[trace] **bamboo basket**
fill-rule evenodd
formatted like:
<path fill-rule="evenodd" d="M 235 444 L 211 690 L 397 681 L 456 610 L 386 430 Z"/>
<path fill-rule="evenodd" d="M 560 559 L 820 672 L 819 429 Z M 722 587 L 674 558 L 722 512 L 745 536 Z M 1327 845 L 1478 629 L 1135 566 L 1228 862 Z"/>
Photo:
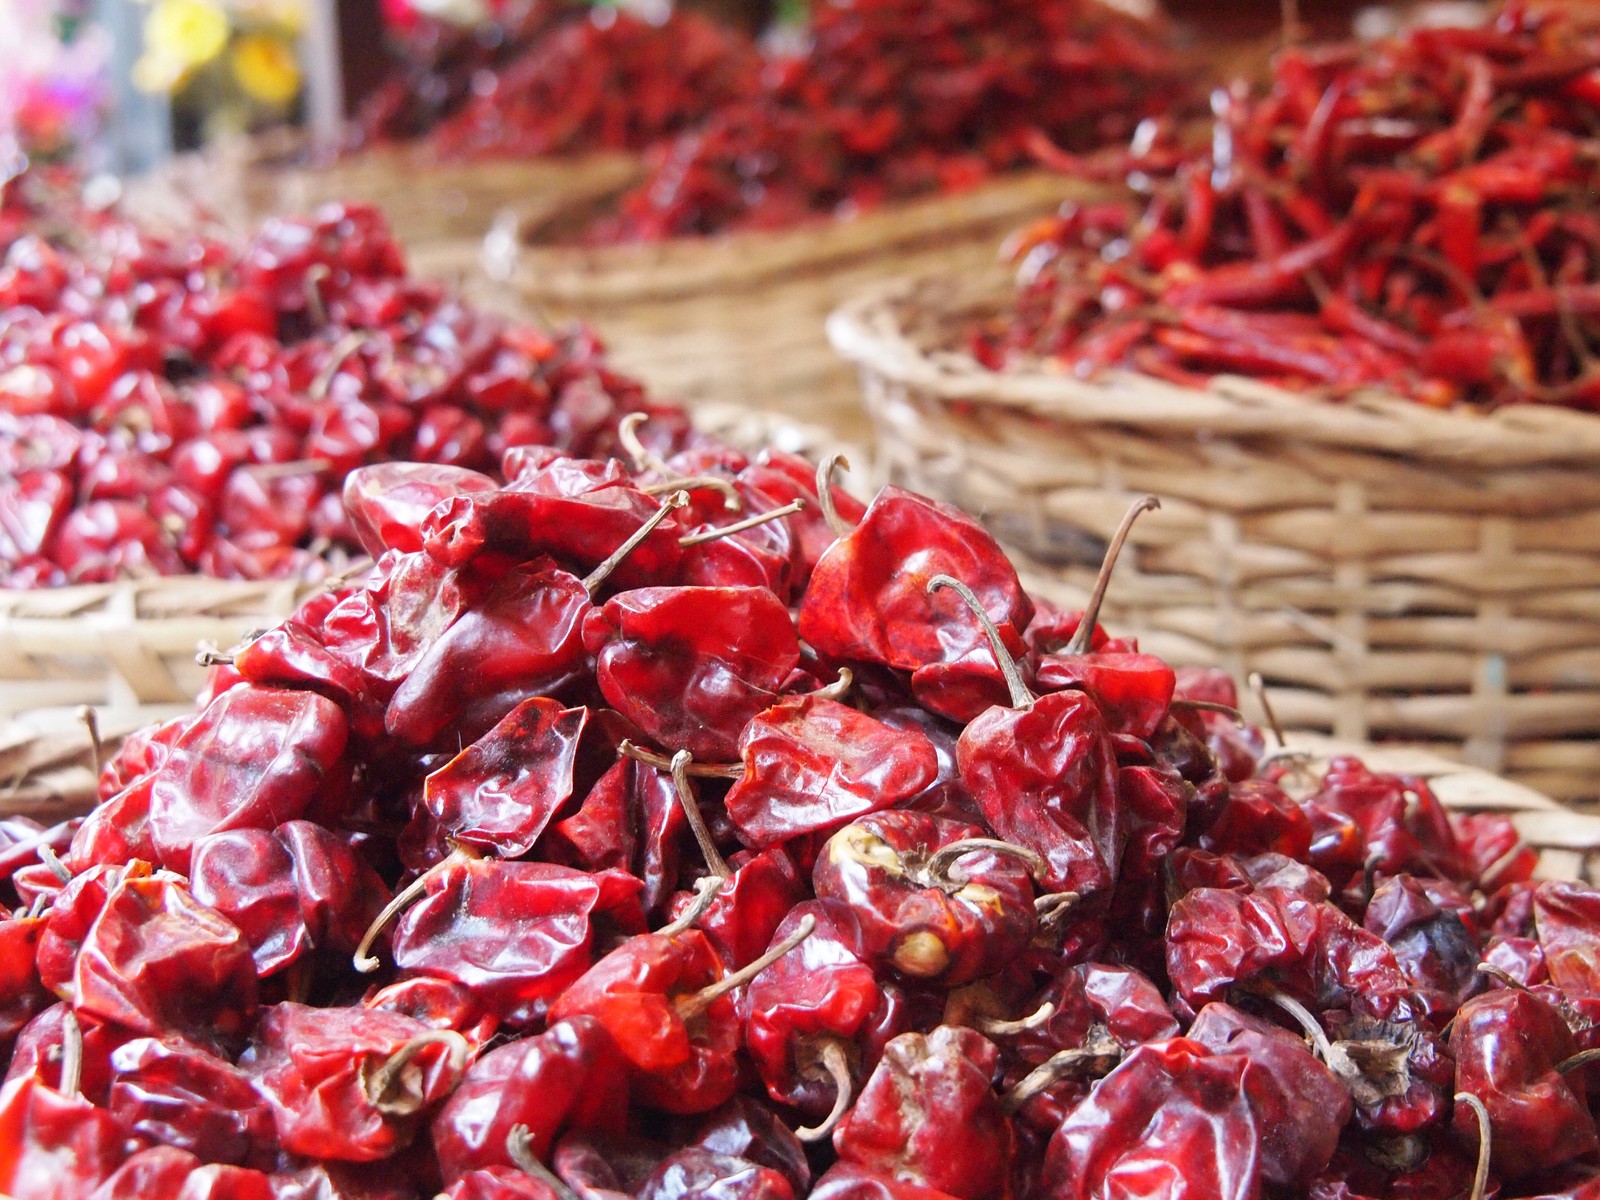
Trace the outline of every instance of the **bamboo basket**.
<path fill-rule="evenodd" d="M 635 155 L 611 154 L 523 159 L 449 160 L 434 156 L 426 142 L 376 147 L 326 162 L 316 162 L 301 134 L 288 132 L 222 141 L 197 153 L 180 156 L 153 174 L 127 187 L 133 204 L 160 203 L 172 193 L 191 198 L 234 233 L 246 233 L 270 216 L 309 212 L 328 202 L 353 202 L 381 206 L 397 238 L 412 251 L 444 242 L 475 246 L 503 211 L 536 221 L 549 211 L 613 193 L 638 177 L 641 167 Z"/>
<path fill-rule="evenodd" d="M 1131 496 L 1156 492 L 1164 506 L 1136 524 L 1111 590 L 1107 617 L 1176 661 L 1221 664 L 1238 678 L 1259 670 L 1285 723 L 1353 742 L 1422 744 L 1563 798 L 1600 795 L 1600 417 L 1531 404 L 1490 414 L 1436 411 L 1389 395 L 1365 394 L 1337 404 L 1229 377 L 1197 391 L 1126 373 L 1086 382 L 1047 367 L 990 373 L 959 348 L 962 328 L 1009 302 L 1009 282 L 992 272 L 895 284 L 847 304 L 829 322 L 834 346 L 859 368 L 883 466 L 891 477 L 973 510 L 1027 559 L 1046 583 L 1083 589 Z"/>
<path fill-rule="evenodd" d="M 35 710 L 94 704 L 117 716 L 154 706 L 187 705 L 203 686 L 207 670 L 195 661 L 201 646 L 231 647 L 252 632 L 275 626 L 323 584 L 292 581 L 242 582 L 187 575 L 23 591 L 0 590 L 0 720 Z M 816 458 L 841 447 L 827 431 L 736 406 L 712 405 L 691 414 L 699 431 L 749 451 L 767 445 Z M 857 451 L 851 461 L 864 464 L 865 456 Z"/>
<path fill-rule="evenodd" d="M 864 431 L 854 379 L 828 348 L 824 327 L 827 313 L 865 285 L 895 273 L 940 270 L 959 272 L 992 263 L 998 239 L 1021 220 L 1053 210 L 1063 200 L 1060 176 L 1028 173 L 994 181 L 973 191 L 900 203 L 850 219 L 823 221 L 789 230 L 594 248 L 557 245 L 538 240 L 593 213 L 593 205 L 580 204 L 543 222 L 523 220 L 505 224 L 486 243 L 484 264 L 490 278 L 507 286 L 518 300 L 553 317 L 578 317 L 605 330 L 607 343 L 619 368 L 642 377 L 655 391 L 691 402 L 734 402 L 778 411 L 854 434 Z"/>

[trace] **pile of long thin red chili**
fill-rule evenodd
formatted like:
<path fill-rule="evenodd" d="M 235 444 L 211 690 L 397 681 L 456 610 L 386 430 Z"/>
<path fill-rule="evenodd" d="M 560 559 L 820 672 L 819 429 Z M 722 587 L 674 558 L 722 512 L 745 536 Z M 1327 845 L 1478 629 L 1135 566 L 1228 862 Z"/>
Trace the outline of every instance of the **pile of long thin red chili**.
<path fill-rule="evenodd" d="M 671 5 L 655 20 L 624 6 L 595 5 L 567 0 L 534 0 L 509 6 L 481 26 L 465 29 L 427 18 L 403 35 L 393 72 L 362 105 L 351 126 L 355 145 L 426 137 L 447 157 L 525 156 L 603 150 L 640 150 L 697 122 L 719 108 L 756 93 L 761 60 L 754 42 L 738 31 Z"/>
<path fill-rule="evenodd" d="M 1215 671 L 1177 671 L 1080 615 L 1031 600 L 996 543 L 969 517 L 892 487 L 863 509 L 799 459 L 701 444 L 659 459 L 628 420 L 622 462 L 521 446 L 504 456 L 505 486 L 461 466 L 381 464 L 352 474 L 344 501 L 376 567 L 311 599 L 290 619 L 218 658 L 198 712 L 135 735 L 103 768 L 99 808 L 62 826 L 0 821 L 0 1191 L 12 1197 L 449 1200 L 1018 1200 L 1587 1197 L 1600 1193 L 1600 1148 L 1587 1091 L 1600 1038 L 1600 889 L 1531 879 L 1536 857 L 1503 818 L 1448 813 L 1421 780 L 1374 774 L 1347 757 L 1316 777 L 1236 723 L 1233 685 Z"/>
<path fill-rule="evenodd" d="M 1376 43 L 1296 47 L 1280 52 L 1264 90 L 1239 85 L 1215 95 L 1209 145 L 1187 149 L 1168 136 L 1137 139 L 1124 165 L 1137 198 L 1066 207 L 1058 216 L 1019 232 L 1009 244 L 1020 274 L 1015 310 L 972 335 L 977 356 L 995 369 L 1044 356 L 1085 377 L 1119 366 L 1196 387 L 1219 373 L 1338 395 L 1372 385 L 1433 405 L 1545 402 L 1600 409 L 1600 27 L 1560 11 L 1512 3 L 1481 29 L 1420 29 Z"/>
<path fill-rule="evenodd" d="M 491 470 L 511 445 L 550 442 L 584 452 L 605 452 L 620 414 L 648 407 L 640 386 L 610 370 L 597 339 L 580 327 L 552 333 L 490 317 L 407 275 L 401 254 L 375 210 L 334 206 L 311 218 L 271 220 L 243 247 L 195 234 L 160 237 L 117 215 L 81 204 L 73 184 L 28 172 L 0 185 L 0 587 L 33 587 L 196 572 L 223 578 L 319 578 L 361 550 L 338 498 L 344 474 L 364 463 L 398 459 Z M 661 436 L 682 436 L 684 419 L 654 408 Z"/>
<path fill-rule="evenodd" d="M 1033 163 L 1026 134 L 1036 129 L 1076 151 L 1105 146 L 1124 138 L 1142 116 L 1172 108 L 1187 94 L 1159 30 L 1092 0 L 859 0 L 850 4 L 813 4 L 808 42 L 802 53 L 770 62 L 760 94 L 746 102 L 722 106 L 700 124 L 651 150 L 651 173 L 592 234 L 597 239 L 649 240 L 742 229 L 783 227 L 818 215 L 853 213 L 895 199 L 969 186 L 997 173 Z"/>

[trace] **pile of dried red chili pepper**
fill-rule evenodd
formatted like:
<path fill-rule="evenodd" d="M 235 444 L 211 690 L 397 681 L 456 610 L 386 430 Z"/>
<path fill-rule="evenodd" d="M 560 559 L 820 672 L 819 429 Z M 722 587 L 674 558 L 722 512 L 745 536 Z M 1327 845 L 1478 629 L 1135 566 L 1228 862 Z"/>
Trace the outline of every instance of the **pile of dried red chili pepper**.
<path fill-rule="evenodd" d="M 966 187 L 1001 172 L 1033 163 L 1025 135 L 1031 127 L 1078 151 L 1105 146 L 1124 138 L 1144 115 L 1171 110 L 1187 92 L 1159 30 L 1092 0 L 860 0 L 813 5 L 805 50 L 769 61 L 762 91 L 748 102 L 722 106 L 696 127 L 651 150 L 652 172 L 592 234 L 598 240 L 639 240 L 785 226 L 821 215 L 854 213 L 892 199 Z"/>
<path fill-rule="evenodd" d="M 344 487 L 348 516 L 377 563 L 366 579 L 334 583 L 281 625 L 218 657 L 198 711 L 136 735 L 104 766 L 96 811 L 55 828 L 0 821 L 0 1192 L 22 1199 L 94 1196 L 507 1200 L 864 1200 L 1544 1196 L 1600 1195 L 1600 1144 L 1586 1091 L 1600 1032 L 1600 889 L 1532 879 L 1536 856 L 1501 817 L 1448 813 L 1421 780 L 1374 774 L 1347 757 L 1317 777 L 1236 722 L 1234 686 L 1216 671 L 1175 670 L 1081 615 L 1031 600 L 995 541 L 964 514 L 891 486 L 864 508 L 799 459 L 698 444 L 661 458 L 632 417 L 618 431 L 627 462 L 522 446 L 504 456 L 505 485 L 462 466 L 384 464 L 360 468 Z"/>
<path fill-rule="evenodd" d="M 1015 235 L 1008 249 L 1020 267 L 1016 309 L 971 338 L 978 357 L 994 369 L 1044 356 L 1085 377 L 1119 366 L 1195 387 L 1224 372 L 1337 395 L 1372 385 L 1433 405 L 1544 402 L 1600 409 L 1600 212 L 1600 28 L 1560 10 L 1512 3 L 1481 29 L 1420 29 L 1376 43 L 1296 46 L 1280 52 L 1264 90 L 1241 85 L 1215 93 L 1209 145 L 1197 150 L 1164 131 L 1136 139 L 1122 166 L 1137 198 L 1074 206 Z"/>
<path fill-rule="evenodd" d="M 360 464 L 399 458 L 491 471 L 511 445 L 552 443 L 589 453 L 609 448 L 619 415 L 648 407 L 638 384 L 609 370 L 600 343 L 581 327 L 554 334 L 489 317 L 406 275 L 401 254 L 375 210 L 334 207 L 306 220 L 271 220 L 243 247 L 198 235 L 159 237 L 122 217 L 81 204 L 72 183 L 28 172 L 0 185 L 0 587 L 34 587 L 196 571 L 221 578 L 320 577 L 360 547 L 339 500 L 343 476 Z M 653 408 L 662 437 L 681 436 L 683 419 Z"/>
<path fill-rule="evenodd" d="M 538 3 L 516 9 L 485 29 L 446 32 L 432 22 L 412 34 L 396 74 L 363 104 L 353 131 L 365 142 L 415 137 L 427 132 L 439 153 L 451 157 L 522 156 L 598 150 L 637 150 L 680 131 L 722 106 L 744 99 L 757 91 L 760 62 L 754 43 L 738 32 L 687 10 L 670 9 L 656 21 L 622 7 L 576 3 Z"/>

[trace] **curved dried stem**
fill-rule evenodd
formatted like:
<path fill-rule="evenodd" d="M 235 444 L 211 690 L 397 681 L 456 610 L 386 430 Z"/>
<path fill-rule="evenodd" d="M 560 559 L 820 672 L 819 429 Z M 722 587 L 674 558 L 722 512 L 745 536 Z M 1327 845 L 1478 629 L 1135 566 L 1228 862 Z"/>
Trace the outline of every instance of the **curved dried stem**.
<path fill-rule="evenodd" d="M 1563 1075 L 1591 1064 L 1600 1060 L 1600 1048 L 1592 1048 L 1577 1053 L 1557 1063 L 1554 1069 L 1558 1073 Z"/>
<path fill-rule="evenodd" d="M 1015 660 L 1006 647 L 997 627 L 973 591 L 964 583 L 948 575 L 938 574 L 929 580 L 926 589 L 930 595 L 947 588 L 955 591 L 972 612 L 989 640 L 993 656 L 1006 681 L 1013 708 L 1023 710 L 1031 708 L 1035 702 L 1035 698 L 1024 681 Z"/>
<path fill-rule="evenodd" d="M 1492 1135 L 1490 1118 L 1486 1108 L 1480 1099 L 1472 1093 L 1463 1091 L 1455 1094 L 1455 1101 L 1469 1106 L 1476 1116 L 1480 1139 L 1472 1189 L 1468 1200 L 1484 1200 L 1487 1190 L 1492 1150 Z"/>
<path fill-rule="evenodd" d="M 1269 699 L 1262 675 L 1258 672 L 1251 672 L 1248 678 L 1248 685 L 1255 699 L 1262 710 L 1271 732 L 1280 750 L 1286 748 L 1286 739 L 1283 727 Z"/>
<path fill-rule="evenodd" d="M 531 1132 L 526 1124 L 516 1124 L 510 1131 L 506 1140 L 506 1150 L 514 1166 L 530 1177 L 543 1183 L 561 1200 L 582 1200 L 579 1194 L 549 1168 L 533 1153 Z"/>
<path fill-rule="evenodd" d="M 408 907 L 422 894 L 433 879 L 457 864 L 477 857 L 457 846 L 449 855 L 420 874 L 390 900 L 371 922 L 354 952 L 352 961 L 356 971 L 367 975 L 376 971 L 382 961 L 370 954 L 371 948 L 387 924 Z"/>
<path fill-rule="evenodd" d="M 1328 1065 L 1336 1057 L 1333 1046 L 1316 1017 L 1303 1004 L 1275 988 L 1265 988 L 1259 994 L 1276 1005 L 1291 1017 L 1300 1026 L 1323 1062 Z"/>
<path fill-rule="evenodd" d="M 48 868 L 58 881 L 64 884 L 72 882 L 72 873 L 61 860 L 52 847 L 42 843 L 37 847 L 36 854 L 40 861 Z"/>
<path fill-rule="evenodd" d="M 414 1114 L 422 1108 L 426 1098 L 420 1071 L 413 1067 L 414 1060 L 421 1051 L 433 1046 L 445 1046 L 448 1051 L 448 1064 L 452 1075 L 458 1079 L 465 1070 L 471 1047 L 464 1035 L 452 1029 L 437 1029 L 418 1034 L 395 1051 L 371 1074 L 363 1072 L 361 1081 L 364 1095 L 373 1108 L 386 1115 L 403 1116 Z"/>
<path fill-rule="evenodd" d="M 662 501 L 660 508 L 653 514 L 615 551 L 589 573 L 581 582 L 591 598 L 609 576 L 674 510 L 686 506 L 689 502 L 688 494 L 680 489 Z"/>
<path fill-rule="evenodd" d="M 367 330 L 356 330 L 345 334 L 331 346 L 328 359 L 309 385 L 308 394 L 315 400 L 325 400 L 333 381 L 351 355 L 357 352 L 372 336 Z"/>
<path fill-rule="evenodd" d="M 662 495 L 678 490 L 690 491 L 717 491 L 723 498 L 724 510 L 737 511 L 743 507 L 743 500 L 736 488 L 727 480 L 718 476 L 697 475 L 693 476 L 677 476 L 654 483 L 637 486 L 639 491 L 649 495 Z"/>
<path fill-rule="evenodd" d="M 321 282 L 331 275 L 331 268 L 324 263 L 314 263 L 304 271 L 303 282 L 308 307 L 314 324 L 320 328 L 328 325 L 328 315 L 321 291 Z"/>
<path fill-rule="evenodd" d="M 818 698 L 838 701 L 848 694 L 854 685 L 854 678 L 853 673 L 848 667 L 840 667 L 835 682 L 819 688 L 809 694 Z"/>
<path fill-rule="evenodd" d="M 837 539 L 849 535 L 854 530 L 838 514 L 832 495 L 832 478 L 837 469 L 851 470 L 850 461 L 842 454 L 827 455 L 818 465 L 816 476 L 816 488 L 819 506 L 825 521 Z"/>
<path fill-rule="evenodd" d="M 1078 906 L 1082 898 L 1080 893 L 1073 891 L 1047 893 L 1036 897 L 1034 904 L 1036 918 L 1041 926 L 1052 926 Z"/>
<path fill-rule="evenodd" d="M 849 1109 L 854 1097 L 854 1081 L 843 1045 L 836 1039 L 831 1038 L 823 1043 L 819 1057 L 821 1071 L 811 1067 L 812 1074 L 826 1073 L 834 1083 L 836 1094 L 834 1104 L 828 1115 L 819 1125 L 799 1127 L 794 1131 L 797 1139 L 804 1143 L 814 1143 L 826 1140 Z"/>
<path fill-rule="evenodd" d="M 661 771 L 672 771 L 672 760 L 667 756 L 646 749 L 624 738 L 618 745 L 617 753 L 621 756 Z M 684 768 L 684 773 L 691 778 L 714 778 L 735 779 L 743 776 L 743 766 L 739 764 L 719 764 L 697 763 L 692 761 Z"/>
<path fill-rule="evenodd" d="M 674 1006 L 680 1017 L 687 1022 L 703 1013 L 720 997 L 742 986 L 797 947 L 812 934 L 816 926 L 816 917 L 807 913 L 790 934 L 749 964 L 696 992 L 676 1000 Z"/>
<path fill-rule="evenodd" d="M 1105 594 L 1124 543 L 1138 517 L 1145 512 L 1161 508 L 1158 497 L 1146 494 L 1135 501 L 1124 516 L 1109 545 L 1088 603 L 1080 619 L 1078 627 L 1062 652 L 1068 655 L 1085 654 L 1092 648 L 1093 638 Z"/>
<path fill-rule="evenodd" d="M 927 873 L 934 876 L 949 876 L 953 867 L 959 859 L 969 853 L 985 851 L 1015 858 L 1023 864 L 1035 879 L 1046 873 L 1047 865 L 1042 856 L 1027 848 L 999 839 L 980 837 L 958 840 L 941 847 L 930 856 L 926 865 Z"/>
<path fill-rule="evenodd" d="M 720 880 L 730 879 L 732 873 L 716 845 L 699 808 L 697 798 L 689 782 L 689 768 L 693 761 L 692 753 L 681 749 L 671 759 L 669 767 L 679 803 L 710 871 Z"/>
<path fill-rule="evenodd" d="M 1032 1013 L 1024 1017 L 1012 1020 L 1008 1020 L 977 1015 L 970 1019 L 971 1026 L 987 1036 L 994 1037 L 1012 1036 L 1038 1028 L 1046 1023 L 1057 1012 L 1054 1002 L 1046 1001 Z"/>
<path fill-rule="evenodd" d="M 195 659 L 197 665 L 206 668 L 217 666 L 232 666 L 235 661 L 235 655 L 220 651 L 213 647 L 202 647 L 197 653 Z"/>
<path fill-rule="evenodd" d="M 1032 1099 L 1063 1079 L 1074 1075 L 1090 1073 L 1103 1076 L 1123 1058 L 1123 1048 L 1102 1029 L 1092 1030 L 1089 1039 L 1083 1047 L 1061 1051 L 1033 1070 L 1001 1098 L 1001 1109 L 1009 1115 L 1016 1113 Z"/>
<path fill-rule="evenodd" d="M 1513 976 L 1497 965 L 1490 963 L 1480 963 L 1474 968 L 1476 973 L 1484 975 L 1498 982 L 1504 986 L 1516 990 L 1528 990 L 1527 985 Z"/>
<path fill-rule="evenodd" d="M 787 504 L 763 513 L 752 515 L 732 524 L 705 530 L 680 537 L 679 544 L 686 548 L 722 538 L 774 521 L 801 511 L 806 507 L 804 499 L 795 499 Z"/>
<path fill-rule="evenodd" d="M 1217 702 L 1182 698 L 1174 698 L 1169 705 L 1171 710 L 1215 713 L 1228 717 L 1237 724 L 1242 725 L 1246 723 L 1242 713 L 1234 707 Z"/>
<path fill-rule="evenodd" d="M 67 1007 L 62 1018 L 61 1058 L 57 1092 L 63 1096 L 74 1097 L 79 1093 L 83 1058 L 83 1040 L 81 1028 L 73 1011 Z"/>
<path fill-rule="evenodd" d="M 638 435 L 638 428 L 648 420 L 648 414 L 640 412 L 626 414 L 618 423 L 617 430 L 618 440 L 629 457 L 636 472 L 653 471 L 664 476 L 670 476 L 672 471 L 665 461 L 643 444 Z"/>
<path fill-rule="evenodd" d="M 671 937 L 683 933 L 693 926 L 707 913 L 726 883 L 725 879 L 709 874 L 696 881 L 694 888 L 695 898 L 681 915 L 668 924 L 655 931 L 659 935 Z"/>
<path fill-rule="evenodd" d="M 78 719 L 85 728 L 89 739 L 95 776 L 98 781 L 104 769 L 104 747 L 96 710 L 90 705 L 80 706 L 77 715 Z"/>

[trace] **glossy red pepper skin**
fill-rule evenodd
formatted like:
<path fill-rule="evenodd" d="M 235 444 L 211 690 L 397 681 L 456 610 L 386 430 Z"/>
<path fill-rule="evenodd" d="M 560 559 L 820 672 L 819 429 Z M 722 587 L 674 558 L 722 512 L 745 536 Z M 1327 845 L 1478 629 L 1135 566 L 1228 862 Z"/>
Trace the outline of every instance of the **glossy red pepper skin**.
<path fill-rule="evenodd" d="M 914 729 L 896 730 L 840 702 L 811 695 L 788 697 L 753 717 L 738 739 L 745 770 L 726 797 L 727 813 L 745 843 L 760 849 L 891 806 L 925 790 L 937 777 L 937 755 L 929 739 Z"/>
<path fill-rule="evenodd" d="M 585 873 L 545 863 L 486 860 L 457 861 L 429 878 L 424 897 L 404 913 L 395 929 L 393 951 L 395 966 L 404 972 L 448 980 L 468 987 L 503 1024 L 515 1028 L 541 1019 L 563 991 L 592 965 L 596 920 L 606 917 L 622 932 L 643 932 L 643 916 L 637 903 L 638 881 L 621 872 Z"/>
<path fill-rule="evenodd" d="M 968 1200 L 1009 1195 L 1004 1182 L 1009 1180 L 1013 1132 L 991 1085 L 1000 1057 L 995 1045 L 973 1030 L 940 1025 L 929 1034 L 905 1033 L 891 1040 L 852 1109 L 834 1133 L 834 1145 L 841 1158 Z"/>
<path fill-rule="evenodd" d="M 795 1200 L 795 1194 L 788 1180 L 778 1171 L 745 1159 L 716 1153 L 703 1147 L 690 1147 L 667 1157 L 634 1193 L 639 1200 L 736 1200 Z"/>
<path fill-rule="evenodd" d="M 343 487 L 343 505 L 366 552 L 376 558 L 387 551 L 416 552 L 424 549 L 420 530 L 424 517 L 441 503 L 456 496 L 479 495 L 498 489 L 494 479 L 480 472 L 433 463 L 385 463 L 363 467 L 346 475 Z"/>
<path fill-rule="evenodd" d="M 724 967 L 707 937 L 693 928 L 673 935 L 639 934 L 600 960 L 562 993 L 549 1012 L 553 1023 L 586 1014 L 602 1023 L 634 1071 L 631 1087 L 636 1098 L 648 1106 L 678 1113 L 708 1112 L 728 1100 L 736 1090 L 738 1069 L 734 1056 L 741 1033 L 732 995 L 723 995 L 690 1022 L 673 1002 L 719 981 Z"/>
<path fill-rule="evenodd" d="M 614 596 L 584 620 L 584 645 L 595 658 L 595 680 L 609 703 L 642 730 L 651 741 L 671 752 L 687 748 L 700 761 L 728 762 L 738 758 L 740 735 L 750 720 L 772 704 L 799 662 L 799 646 L 787 608 L 770 590 L 758 587 L 676 587 L 639 589 Z"/>
<path fill-rule="evenodd" d="M 461 1079 L 466 1062 L 453 1059 L 449 1047 L 440 1043 L 423 1047 L 410 1060 L 416 1070 L 407 1073 L 403 1098 L 376 1097 L 371 1089 L 378 1069 L 409 1041 L 428 1032 L 428 1026 L 398 1014 L 368 1009 L 336 1008 L 318 1009 L 285 1001 L 265 1010 L 240 1064 L 271 1108 L 280 1146 L 306 1158 L 364 1162 L 383 1159 L 408 1143 L 423 1120 L 425 1111 L 443 1102 Z"/>
<path fill-rule="evenodd" d="M 919 813 L 895 811 L 864 816 L 833 835 L 819 855 L 812 874 L 816 897 L 848 905 L 854 920 L 859 955 L 912 981 L 929 980 L 951 988 L 998 971 L 1025 951 L 1035 932 L 1033 889 L 1026 868 L 1015 859 L 984 848 L 973 848 L 938 878 L 927 874 L 928 859 L 940 848 L 963 839 L 986 836 L 984 830 Z"/>
<path fill-rule="evenodd" d="M 196 718 L 176 741 L 150 782 L 149 837 L 165 865 L 187 873 L 193 841 L 208 834 L 235 829 L 268 829 L 306 814 L 322 789 L 338 786 L 338 773 L 349 773 L 349 764 L 343 759 L 348 727 L 340 707 L 316 694 L 246 686 L 229 689 Z"/>
<path fill-rule="evenodd" d="M 960 779 L 997 835 L 1042 856 L 1048 866 L 1041 883 L 1050 891 L 1074 891 L 1085 897 L 1109 891 L 1116 881 L 1127 832 L 1116 794 L 1115 760 L 1105 723 L 1095 702 L 1082 692 L 1070 691 L 1043 695 L 1028 709 L 994 706 L 965 728 L 958 744 Z"/>
<path fill-rule="evenodd" d="M 799 637 L 825 656 L 843 660 L 875 663 L 906 671 L 955 660 L 982 643 L 984 636 L 961 601 L 952 592 L 927 593 L 927 582 L 937 574 L 951 575 L 970 585 L 997 625 L 1022 632 L 1033 615 L 1033 606 L 995 540 L 970 518 L 949 507 L 891 486 L 881 491 L 854 530 L 836 541 L 818 562 L 799 609 Z"/>
<path fill-rule="evenodd" d="M 639 901 L 647 913 L 657 912 L 667 903 L 678 878 L 681 855 L 679 846 L 688 825 L 669 776 L 630 759 L 617 762 L 594 784 L 576 813 L 550 826 L 542 843 L 543 854 L 552 861 L 589 871 L 615 870 L 628 872 L 643 882 Z M 757 952 L 765 947 L 765 936 Z"/>
<path fill-rule="evenodd" d="M 1531 993 L 1502 988 L 1468 1000 L 1456 1015 L 1450 1037 L 1450 1051 L 1456 1062 L 1456 1088 L 1475 1095 L 1488 1109 L 1494 1149 L 1492 1163 L 1497 1174 L 1508 1179 L 1537 1175 L 1571 1161 L 1591 1157 L 1600 1145 L 1588 1107 L 1582 1071 L 1561 1075 L 1556 1066 L 1577 1052 L 1577 1044 L 1558 1011 Z M 1475 1134 L 1476 1121 L 1464 1105 L 1457 1108 L 1456 1123 L 1463 1133 Z"/>
<path fill-rule="evenodd" d="M 790 854 L 780 846 L 758 852 L 740 851 L 728 858 L 732 873 L 697 924 L 730 969 L 741 968 L 762 954 L 792 908 L 807 898 L 805 883 Z M 669 916 L 679 917 L 692 901 L 688 893 L 679 893 L 669 908 Z"/>
<path fill-rule="evenodd" d="M 604 1027 L 591 1017 L 553 1023 L 545 1033 L 498 1047 L 478 1059 L 432 1121 L 432 1143 L 446 1182 L 453 1182 L 473 1169 L 514 1166 L 505 1145 L 513 1127 L 526 1124 L 531 1135 L 530 1148 L 537 1157 L 547 1160 L 554 1138 L 565 1129 L 605 1131 L 616 1128 L 627 1103 L 628 1065 Z"/>
<path fill-rule="evenodd" d="M 572 795 L 578 747 L 589 719 L 587 708 L 564 708 L 558 701 L 535 696 L 518 704 L 493 728 L 425 779 L 422 804 L 413 820 L 425 831 L 423 836 L 440 858 L 447 843 L 459 843 L 509 859 L 526 855 L 538 841 L 548 824 Z"/>
<path fill-rule="evenodd" d="M 187 1151 L 205 1162 L 238 1165 L 269 1171 L 277 1164 L 278 1146 L 272 1111 L 245 1072 L 204 1049 L 170 1035 L 164 1038 L 137 1038 L 116 1048 L 110 1056 L 111 1083 L 105 1108 L 121 1126 L 153 1142 Z"/>
<path fill-rule="evenodd" d="M 138 1147 L 107 1113 L 78 1096 L 64 1096 L 31 1077 L 11 1080 L 0 1091 L 0 1191 L 19 1200 L 71 1200 L 86 1195 L 117 1169 L 131 1149 Z"/>

